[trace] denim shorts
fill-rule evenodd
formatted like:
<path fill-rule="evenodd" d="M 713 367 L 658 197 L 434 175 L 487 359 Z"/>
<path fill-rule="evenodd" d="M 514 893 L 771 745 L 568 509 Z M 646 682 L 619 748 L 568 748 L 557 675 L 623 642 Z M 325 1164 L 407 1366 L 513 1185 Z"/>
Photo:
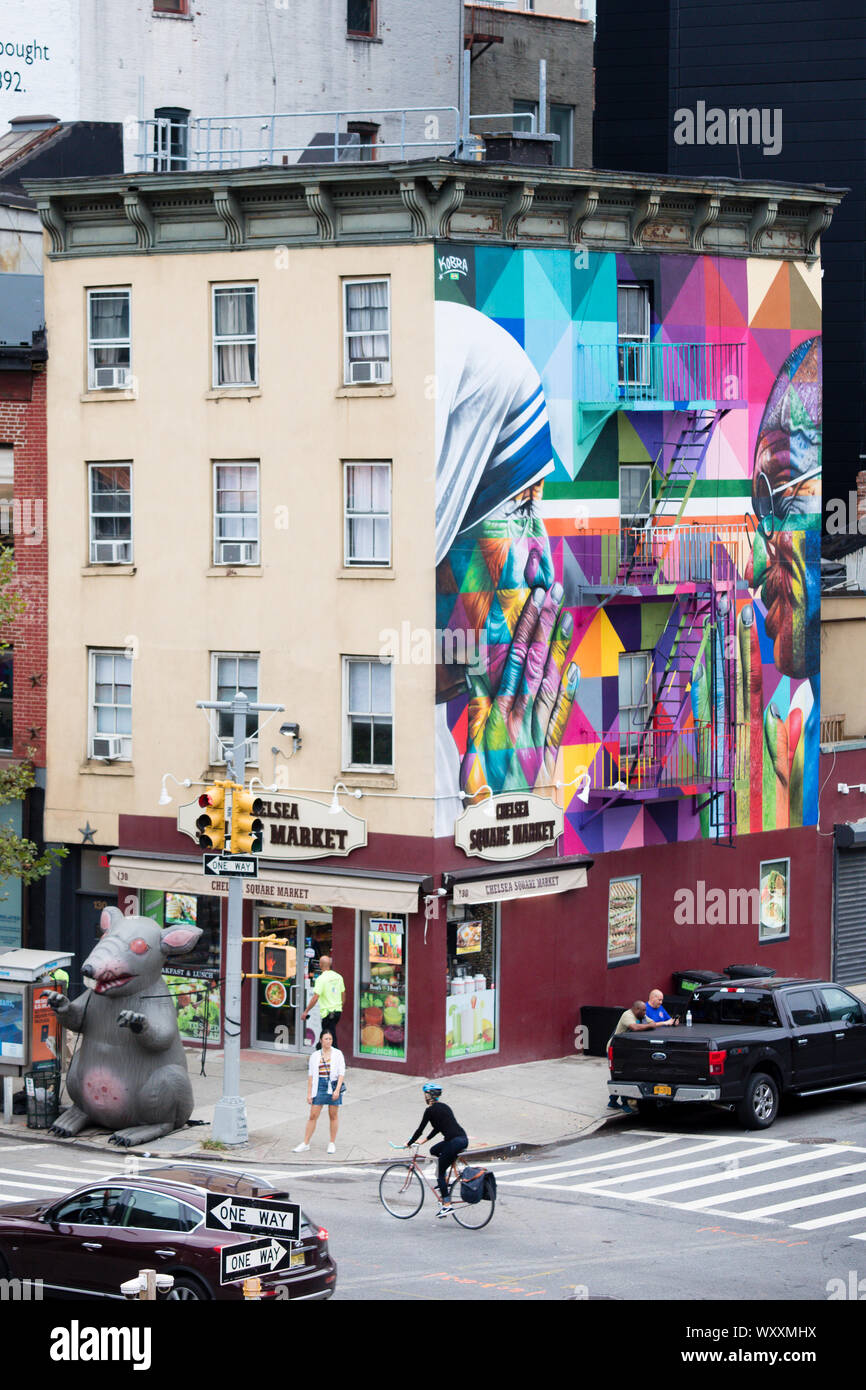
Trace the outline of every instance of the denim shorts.
<path fill-rule="evenodd" d="M 335 1088 L 337 1083 L 329 1083 L 325 1078 L 319 1078 L 316 1092 L 313 1099 L 312 1104 L 316 1106 L 338 1106 L 342 1104 L 342 1089 L 339 1096 L 335 1097 L 331 1092 L 329 1085 Z"/>

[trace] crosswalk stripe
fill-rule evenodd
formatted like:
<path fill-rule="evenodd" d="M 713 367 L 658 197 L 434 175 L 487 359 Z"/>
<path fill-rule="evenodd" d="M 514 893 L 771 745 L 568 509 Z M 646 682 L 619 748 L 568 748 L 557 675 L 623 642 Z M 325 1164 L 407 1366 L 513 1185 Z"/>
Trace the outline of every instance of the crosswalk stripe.
<path fill-rule="evenodd" d="M 852 1198 L 866 1193 L 866 1183 L 846 1187 L 842 1187 L 814 1195 L 772 1205 L 752 1211 L 741 1213 L 742 1215 L 761 1216 L 766 1216 L 793 1209 L 799 1210 L 803 1208 Z"/>
<path fill-rule="evenodd" d="M 821 1228 L 826 1226 L 843 1224 L 848 1221 L 859 1220 L 866 1217 L 866 1208 L 860 1208 L 855 1210 L 814 1219 L 804 1222 L 793 1223 L 792 1229 L 812 1230 Z"/>
<path fill-rule="evenodd" d="M 825 1149 L 816 1148 L 810 1152 L 779 1158 L 744 1168 L 702 1176 L 693 1180 L 689 1179 L 681 1182 L 641 1190 L 643 1196 L 660 1196 L 672 1192 L 709 1186 L 718 1183 L 736 1181 L 756 1173 L 783 1168 L 819 1159 L 835 1151 L 828 1145 Z M 691 1164 L 691 1169 L 707 1165 L 705 1164 Z M 747 1153 L 735 1157 L 750 1157 L 752 1154 Z"/>
<path fill-rule="evenodd" d="M 11 1168 L 0 1168 L 0 1174 L 4 1175 L 3 1181 L 7 1174 L 20 1178 L 29 1176 L 27 1169 Z M 59 1180 L 47 1174 L 46 1181 L 51 1184 L 57 1185 Z"/>
<path fill-rule="evenodd" d="M 2 1179 L 4 1187 L 18 1188 L 22 1188 L 26 1189 L 30 1192 L 40 1193 L 44 1192 L 50 1195 L 61 1195 L 67 1190 L 65 1186 L 63 1187 L 49 1186 L 43 1183 L 39 1183 L 31 1181 L 27 1182 L 16 1182 L 5 1177 Z"/>
<path fill-rule="evenodd" d="M 583 1159 L 571 1159 L 550 1163 L 523 1164 L 518 1160 L 506 1160 L 499 1164 L 490 1165 L 498 1180 L 500 1172 L 504 1176 L 518 1172 L 522 1175 L 541 1171 L 546 1172 L 556 1169 L 569 1168 L 576 1168 L 580 1165 L 594 1163 L 609 1156 L 621 1156 L 624 1149 L 620 1147 L 603 1151 L 602 1153 L 590 1155 Z M 644 1152 L 654 1151 L 658 1148 L 678 1141 L 681 1136 L 676 1135 L 655 1139 L 646 1145 L 635 1141 L 634 1148 L 640 1147 Z"/>
<path fill-rule="evenodd" d="M 648 1163 L 651 1163 L 651 1157 L 644 1156 L 639 1158 L 600 1163 L 593 1161 L 590 1165 L 578 1168 L 571 1164 L 568 1172 L 554 1174 L 554 1177 L 582 1176 L 597 1171 L 602 1172 L 637 1167 L 646 1169 Z M 736 1143 L 742 1143 L 741 1139 L 716 1139 L 695 1144 L 685 1149 L 680 1149 L 676 1156 L 680 1158 L 693 1154 L 703 1153 Z M 546 1179 L 542 1176 L 528 1179 L 503 1179 L 500 1185 L 539 1185 L 545 1183 Z M 599 1183 L 607 1181 L 603 1178 L 598 1178 Z M 640 1177 L 648 1174 L 637 1174 L 633 1176 Z M 660 1172 L 670 1171 L 661 1168 Z M 708 1161 L 720 1161 L 716 1158 Z M 628 1177 L 620 1180 L 628 1181 Z"/>
<path fill-rule="evenodd" d="M 650 1167 L 641 1172 L 624 1175 L 616 1175 L 611 1178 L 599 1177 L 593 1185 L 601 1187 L 617 1185 L 628 1182 L 650 1179 L 668 1174 L 687 1171 L 691 1174 L 695 1169 L 703 1168 L 754 1156 L 754 1150 L 742 1149 L 732 1153 L 718 1154 L 702 1159 L 694 1159 L 688 1162 L 676 1162 L 663 1167 Z M 690 1186 L 689 1181 L 672 1186 Z M 683 1152 L 676 1157 L 684 1157 Z M 785 1141 L 778 1141 L 780 1145 Z"/>
<path fill-rule="evenodd" d="M 826 1179 L 835 1179 L 866 1170 L 866 1164 L 853 1164 L 837 1168 L 829 1167 L 819 1173 L 813 1173 L 782 1181 L 763 1184 L 732 1193 L 710 1197 L 704 1196 L 694 1202 L 684 1204 L 683 1210 L 700 1210 L 710 1203 L 715 1206 L 726 1203 L 747 1199 L 793 1188 L 811 1185 Z"/>

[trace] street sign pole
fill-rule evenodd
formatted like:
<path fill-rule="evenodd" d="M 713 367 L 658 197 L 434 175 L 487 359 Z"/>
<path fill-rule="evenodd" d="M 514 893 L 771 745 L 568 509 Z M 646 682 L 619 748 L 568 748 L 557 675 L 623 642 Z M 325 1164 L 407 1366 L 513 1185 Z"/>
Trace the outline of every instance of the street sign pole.
<path fill-rule="evenodd" d="M 243 883 L 241 878 L 231 877 L 229 881 L 227 930 L 225 964 L 224 1051 L 224 1071 L 223 1094 L 215 1108 L 212 1130 L 212 1139 L 227 1145 L 240 1145 L 248 1140 L 245 1102 L 240 1093 L 240 1063 L 242 960 Z M 284 710 L 282 705 L 251 704 L 245 695 L 237 692 L 231 702 L 198 702 L 197 707 L 232 713 L 233 719 L 232 747 L 227 759 L 232 782 L 244 785 L 248 714 Z"/>

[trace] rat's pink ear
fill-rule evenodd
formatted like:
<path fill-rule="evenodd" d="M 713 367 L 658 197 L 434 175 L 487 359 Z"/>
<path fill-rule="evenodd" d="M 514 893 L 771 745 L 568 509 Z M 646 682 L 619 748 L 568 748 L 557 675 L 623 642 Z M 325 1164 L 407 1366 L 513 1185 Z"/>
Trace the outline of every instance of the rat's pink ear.
<path fill-rule="evenodd" d="M 109 906 L 102 911 L 99 922 L 99 928 L 101 935 L 106 933 L 119 923 L 125 922 L 124 914 L 115 906 Z"/>
<path fill-rule="evenodd" d="M 180 955 L 190 950 L 198 941 L 202 934 L 202 929 L 191 925 L 176 925 L 162 933 L 160 944 L 163 955 Z"/>

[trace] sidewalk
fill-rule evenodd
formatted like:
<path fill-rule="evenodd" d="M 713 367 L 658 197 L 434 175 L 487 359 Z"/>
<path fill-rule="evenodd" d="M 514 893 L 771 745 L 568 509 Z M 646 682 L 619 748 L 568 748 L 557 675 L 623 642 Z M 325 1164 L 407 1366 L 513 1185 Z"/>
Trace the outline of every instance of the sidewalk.
<path fill-rule="evenodd" d="M 401 1143 L 416 1129 L 424 1107 L 421 1087 L 426 1077 L 349 1068 L 346 1097 L 341 1112 L 336 1156 L 327 1156 L 328 1112 L 323 1110 L 308 1153 L 295 1154 L 293 1148 L 304 1136 L 307 1057 L 251 1051 L 241 1053 L 241 1092 L 246 1102 L 249 1141 L 244 1145 L 214 1151 L 202 1147 L 210 1138 L 209 1124 L 222 1091 L 223 1053 L 208 1052 L 206 1077 L 200 1077 L 198 1054 L 188 1056 L 196 1103 L 193 1119 L 206 1122 L 200 1127 L 187 1128 L 137 1149 L 124 1149 L 108 1143 L 109 1133 L 92 1130 L 73 1140 L 55 1140 L 45 1131 L 27 1129 L 25 1116 L 14 1116 L 12 1126 L 0 1125 L 0 1135 L 106 1151 L 114 1155 L 143 1152 L 156 1157 L 226 1158 L 236 1162 L 325 1166 L 383 1161 L 395 1156 L 388 1142 Z M 591 1132 L 609 1119 L 615 1123 L 626 1118 L 607 1108 L 608 1065 L 605 1058 L 578 1056 L 497 1068 L 441 1078 L 444 1099 L 467 1128 L 472 1151 L 479 1153 L 548 1145 Z"/>

